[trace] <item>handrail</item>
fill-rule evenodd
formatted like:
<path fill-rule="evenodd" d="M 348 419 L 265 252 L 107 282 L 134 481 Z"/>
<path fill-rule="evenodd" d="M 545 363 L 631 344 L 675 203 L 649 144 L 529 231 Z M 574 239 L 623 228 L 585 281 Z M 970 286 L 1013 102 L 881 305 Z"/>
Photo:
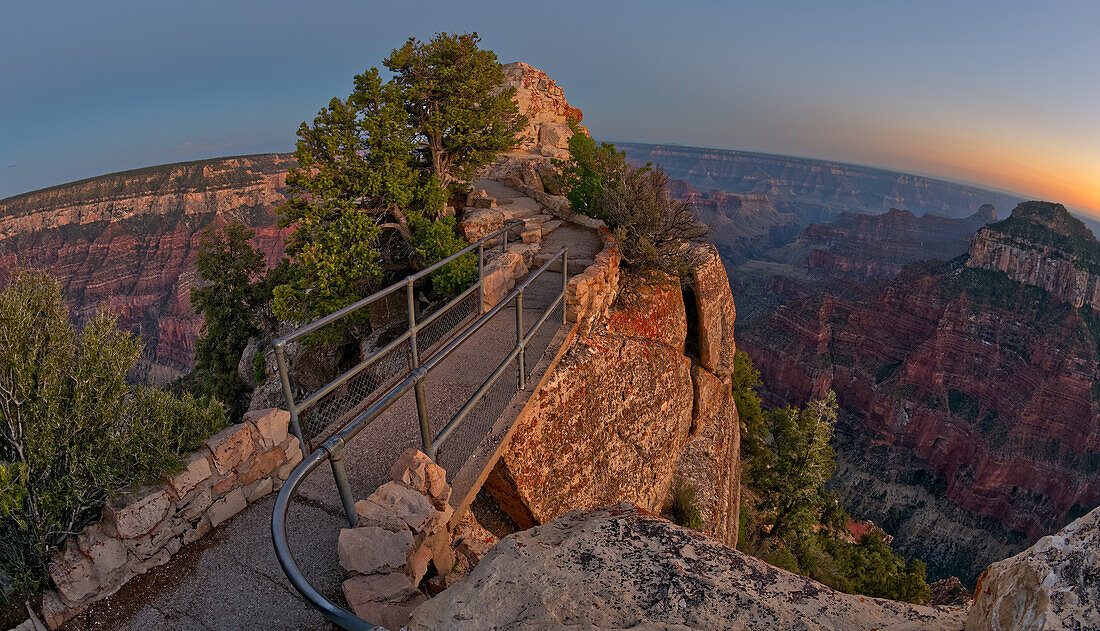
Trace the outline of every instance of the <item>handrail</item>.
<path fill-rule="evenodd" d="M 505 226 L 473 243 L 454 254 L 434 264 L 364 298 L 333 313 L 318 319 L 274 341 L 274 345 L 283 345 L 300 338 L 329 324 L 406 285 L 408 282 L 418 280 L 460 257 L 465 254 L 470 253 L 488 241 L 494 239 L 522 222 L 518 220 L 505 220 Z"/>
<path fill-rule="evenodd" d="M 364 410 L 325 441 L 293 470 L 278 493 L 273 512 L 271 525 L 274 548 L 281 567 L 293 586 L 328 620 L 349 631 L 373 631 L 381 629 L 326 599 L 307 580 L 297 565 L 289 546 L 286 523 L 290 502 L 304 480 L 325 460 L 329 460 L 350 526 L 355 527 L 359 521 L 342 463 L 342 452 L 349 442 L 410 390 L 416 390 L 423 444 L 434 461 L 437 452 L 490 388 L 498 381 L 512 361 L 519 361 L 519 389 L 525 388 L 524 353 L 536 334 L 555 310 L 564 305 L 568 280 L 568 250 L 565 246 L 501 300 L 413 370 L 399 383 L 393 386 Z M 428 374 L 513 301 L 517 311 L 517 338 L 513 349 L 444 427 L 434 439 L 426 422 L 426 404 L 423 394 L 423 384 Z M 530 284 L 549 269 L 560 257 L 562 265 L 562 282 L 560 291 L 529 332 L 523 329 L 523 295 Z M 408 334 L 415 336 L 415 330 Z"/>
<path fill-rule="evenodd" d="M 524 223 L 519 220 L 512 219 L 504 221 L 504 226 L 438 262 L 331 314 L 318 319 L 274 341 L 273 345 L 285 401 L 291 417 L 290 428 L 304 448 L 313 446 L 313 435 L 307 437 L 301 426 L 300 414 L 332 393 L 377 361 L 406 342 L 409 344 L 411 371 L 419 367 L 418 333 L 477 291 L 479 298 L 483 295 L 484 277 L 484 248 L 489 242 L 501 237 L 501 250 L 507 252 L 508 232 Z M 287 344 L 316 331 L 403 289 L 407 292 L 408 328 L 403 334 L 300 401 L 295 401 L 285 354 Z M 476 249 L 478 256 L 478 278 L 472 285 L 440 307 L 423 321 L 418 322 L 415 314 L 414 283 L 463 256 L 473 253 Z M 332 419 L 333 424 L 339 419 Z"/>

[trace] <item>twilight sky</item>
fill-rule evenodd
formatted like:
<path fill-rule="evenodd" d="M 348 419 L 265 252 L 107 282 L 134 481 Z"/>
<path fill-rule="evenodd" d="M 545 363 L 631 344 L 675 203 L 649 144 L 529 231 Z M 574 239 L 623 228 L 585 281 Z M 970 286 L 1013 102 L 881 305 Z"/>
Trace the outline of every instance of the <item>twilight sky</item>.
<path fill-rule="evenodd" d="M 319 0 L 292 3 L 267 0 L 161 2 L 0 0 L 0 197 L 126 168 L 232 154 L 292 150 L 296 127 L 334 96 L 350 92 L 352 75 L 376 64 L 410 35 L 428 39 L 434 31 L 478 31 L 502 61 L 527 60 L 557 80 L 597 138 L 743 149 L 853 162 L 974 182 L 1054 201 L 1100 216 L 1100 4 L 1094 0 L 1029 2 L 1013 0 L 890 0 L 715 2 L 592 1 L 510 2 Z"/>

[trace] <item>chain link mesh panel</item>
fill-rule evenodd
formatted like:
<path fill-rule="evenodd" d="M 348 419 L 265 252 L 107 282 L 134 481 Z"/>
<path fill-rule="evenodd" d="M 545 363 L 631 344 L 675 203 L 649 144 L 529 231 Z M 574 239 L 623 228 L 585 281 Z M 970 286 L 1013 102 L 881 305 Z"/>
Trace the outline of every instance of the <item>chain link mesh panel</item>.
<path fill-rule="evenodd" d="M 500 440 L 500 436 L 490 436 L 493 426 L 517 393 L 519 382 L 518 357 L 513 359 L 495 382 L 439 450 L 438 460 L 445 470 L 458 472 L 478 447 L 487 440 Z M 528 376 L 527 388 L 532 388 L 536 385 L 530 375 L 534 374 L 537 365 L 551 360 L 546 355 L 549 346 L 564 322 L 565 306 L 563 299 L 533 334 L 525 352 L 525 365 Z M 525 316 L 532 326 L 545 311 L 532 312 L 525 309 Z M 514 310 L 502 310 L 510 317 L 514 319 Z M 438 433 L 445 423 L 435 427 Z"/>
<path fill-rule="evenodd" d="M 417 334 L 418 354 L 423 359 L 429 357 L 442 343 L 450 339 L 454 333 L 458 332 L 462 326 L 479 314 L 478 291 L 473 291 L 469 295 L 446 308 L 445 312 L 440 315 L 426 326 L 420 329 Z"/>
<path fill-rule="evenodd" d="M 408 374 L 411 368 L 410 342 L 406 340 L 378 358 L 331 392 L 300 413 L 299 418 L 303 433 L 311 451 L 381 396 L 386 390 Z"/>

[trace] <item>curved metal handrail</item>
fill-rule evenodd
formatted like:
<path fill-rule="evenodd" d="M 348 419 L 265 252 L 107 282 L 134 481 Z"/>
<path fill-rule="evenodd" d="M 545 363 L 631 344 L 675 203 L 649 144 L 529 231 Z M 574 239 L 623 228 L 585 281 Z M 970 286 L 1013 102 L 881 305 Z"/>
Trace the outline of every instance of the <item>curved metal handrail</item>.
<path fill-rule="evenodd" d="M 311 585 L 299 568 L 289 545 L 286 522 L 291 500 L 306 477 L 326 460 L 339 461 L 345 445 L 410 390 L 422 383 L 430 371 L 437 366 L 506 306 L 515 300 L 517 311 L 517 341 L 515 347 L 460 410 L 446 425 L 434 440 L 429 434 L 424 442 L 431 447 L 433 459 L 436 448 L 442 445 L 483 395 L 500 377 L 507 366 L 519 357 L 521 384 L 523 379 L 523 351 L 552 312 L 565 301 L 568 278 L 568 248 L 562 247 L 558 252 L 503 299 L 440 349 L 315 450 L 294 468 L 277 495 L 271 521 L 272 539 L 278 561 L 291 583 L 325 618 L 349 631 L 386 631 L 381 627 L 371 624 L 328 600 Z M 560 258 L 562 263 L 562 285 L 558 295 L 526 335 L 522 327 L 523 295 L 527 287 Z M 356 514 L 346 479 L 338 475 L 336 480 L 350 525 L 354 527 Z"/>

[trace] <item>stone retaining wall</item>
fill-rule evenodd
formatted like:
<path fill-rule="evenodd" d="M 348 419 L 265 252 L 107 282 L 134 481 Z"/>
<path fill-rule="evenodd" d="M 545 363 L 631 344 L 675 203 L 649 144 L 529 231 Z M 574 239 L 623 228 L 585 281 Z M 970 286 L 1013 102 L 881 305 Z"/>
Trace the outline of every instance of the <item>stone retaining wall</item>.
<path fill-rule="evenodd" d="M 46 623 L 54 629 L 82 611 L 85 606 L 113 594 L 132 578 L 164 564 L 184 546 L 193 543 L 252 503 L 279 489 L 303 456 L 297 438 L 288 434 L 289 413 L 280 409 L 250 411 L 242 421 L 206 440 L 203 447 L 189 455 L 182 470 L 159 483 L 126 489 L 107 500 L 101 520 L 87 526 L 54 554 L 48 573 L 58 589 L 44 594 L 42 608 Z"/>

